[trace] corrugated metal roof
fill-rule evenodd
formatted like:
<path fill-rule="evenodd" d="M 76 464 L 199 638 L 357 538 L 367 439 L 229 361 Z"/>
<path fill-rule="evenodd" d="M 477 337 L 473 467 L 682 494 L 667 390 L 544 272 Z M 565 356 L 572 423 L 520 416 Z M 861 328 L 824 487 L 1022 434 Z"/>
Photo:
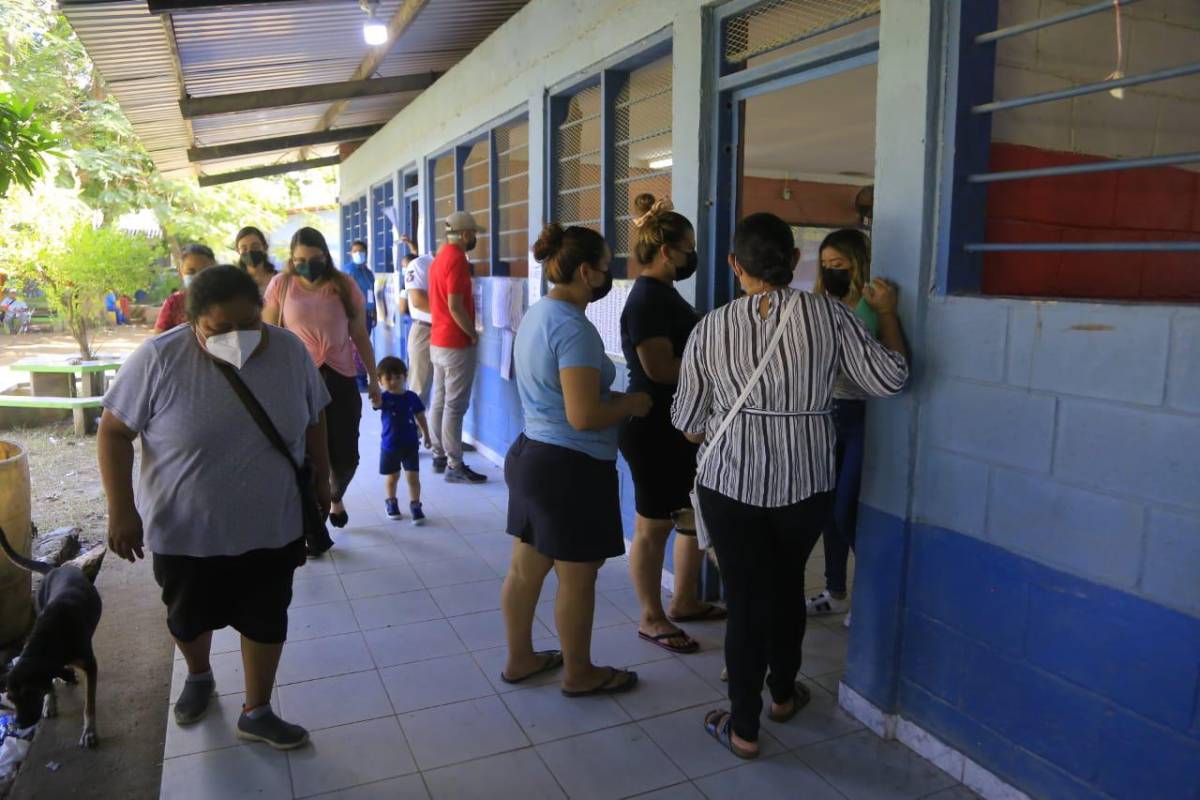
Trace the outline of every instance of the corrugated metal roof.
<path fill-rule="evenodd" d="M 172 20 L 184 87 L 180 86 L 164 20 L 149 13 L 145 0 L 59 0 L 60 6 L 161 171 L 200 172 L 186 160 L 188 147 L 218 145 L 316 130 L 330 104 L 320 103 L 183 120 L 177 103 L 184 92 L 193 98 L 347 81 L 370 51 L 360 33 L 366 17 L 353 0 L 324 0 L 231 6 L 174 14 Z M 446 71 L 525 5 L 528 0 L 428 0 L 381 64 L 376 74 L 381 77 Z M 334 128 L 384 123 L 414 99 L 415 92 L 354 99 L 336 119 Z M 284 160 L 287 152 L 242 157 L 203 164 L 203 172 L 221 172 Z M 386 22 L 401 7 L 403 0 L 381 0 L 377 17 Z M 336 146 L 310 147 L 310 153 L 336 154 Z"/>

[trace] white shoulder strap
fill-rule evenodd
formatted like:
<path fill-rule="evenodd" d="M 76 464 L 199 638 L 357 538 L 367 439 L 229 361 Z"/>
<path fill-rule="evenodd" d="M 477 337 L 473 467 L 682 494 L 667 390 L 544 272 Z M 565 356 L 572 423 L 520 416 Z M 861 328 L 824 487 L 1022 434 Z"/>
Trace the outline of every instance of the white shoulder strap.
<path fill-rule="evenodd" d="M 790 306 L 782 312 L 779 323 L 760 361 L 751 375 L 741 393 L 722 421 L 713 437 L 706 442 L 705 450 L 697 465 L 697 474 L 702 469 L 709 456 L 743 407 L 749 395 L 764 373 L 792 319 L 802 301 L 801 297 L 796 293 Z"/>

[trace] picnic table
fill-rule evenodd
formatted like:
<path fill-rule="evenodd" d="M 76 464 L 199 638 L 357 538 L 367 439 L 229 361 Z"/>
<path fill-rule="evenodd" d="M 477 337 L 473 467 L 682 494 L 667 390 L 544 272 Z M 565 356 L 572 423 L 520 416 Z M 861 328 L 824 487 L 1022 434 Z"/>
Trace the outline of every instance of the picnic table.
<path fill-rule="evenodd" d="M 84 435 L 98 416 L 109 373 L 118 371 L 123 360 L 115 357 L 106 357 L 73 363 L 59 358 L 36 357 L 20 360 L 9 367 L 13 371 L 30 373 L 32 396 L 12 395 L 0 395 L 0 406 L 26 408 L 61 409 L 72 411 L 76 433 Z"/>
<path fill-rule="evenodd" d="M 10 366 L 10 370 L 30 373 L 34 396 L 59 397 L 73 397 L 102 395 L 106 387 L 107 373 L 118 371 L 124 360 L 116 357 L 107 357 L 74 363 L 59 358 L 41 357 L 31 357 L 16 362 Z M 82 391 L 76 390 L 76 378 L 82 386 Z"/>

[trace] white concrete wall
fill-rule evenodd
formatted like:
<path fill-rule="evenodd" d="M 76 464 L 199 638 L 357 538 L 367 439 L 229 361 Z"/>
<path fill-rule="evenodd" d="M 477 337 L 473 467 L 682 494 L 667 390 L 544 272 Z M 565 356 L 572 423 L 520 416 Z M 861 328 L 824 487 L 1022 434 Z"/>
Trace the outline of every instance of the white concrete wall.
<path fill-rule="evenodd" d="M 340 166 L 339 193 L 344 202 L 405 166 L 417 162 L 425 179 L 424 158 L 497 117 L 522 106 L 528 106 L 530 125 L 530 242 L 536 238 L 543 220 L 545 173 L 545 89 L 577 75 L 586 76 L 593 65 L 667 27 L 674 31 L 673 201 L 677 209 L 696 222 L 700 219 L 701 110 L 699 105 L 703 46 L 701 36 L 702 6 L 709 4 L 700 0 L 534 0 L 402 111 Z M 426 217 L 422 189 L 422 218 Z M 421 250 L 427 250 L 430 243 L 422 241 Z"/>

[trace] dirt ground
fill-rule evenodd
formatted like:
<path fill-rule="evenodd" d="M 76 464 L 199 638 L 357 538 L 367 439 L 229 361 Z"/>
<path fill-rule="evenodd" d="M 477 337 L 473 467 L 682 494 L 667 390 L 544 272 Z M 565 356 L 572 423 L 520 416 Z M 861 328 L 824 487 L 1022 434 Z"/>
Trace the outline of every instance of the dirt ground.
<path fill-rule="evenodd" d="M 42 723 L 26 761 L 8 795 L 15 799 L 80 797 L 138 800 L 158 796 L 173 652 L 165 624 L 165 613 L 147 561 L 130 564 L 107 554 L 97 582 L 105 609 L 93 642 L 99 666 L 97 709 L 99 748 L 89 751 L 76 747 L 82 721 L 82 686 L 59 688 L 60 716 Z M 41 532 L 71 525 L 81 527 L 86 544 L 105 541 L 106 509 L 96 463 L 95 437 L 76 437 L 69 423 L 35 428 L 0 431 L 0 438 L 20 443 L 28 450 L 31 476 L 33 519 Z M 33 336 L 0 338 L 0 369 L 20 357 L 59 351 L 44 346 L 70 338 Z M 146 336 L 146 329 L 122 329 L 121 335 L 98 339 L 102 353 L 129 352 Z M 10 346 L 15 340 L 43 339 L 42 347 L 31 352 L 24 341 L 15 357 Z"/>

